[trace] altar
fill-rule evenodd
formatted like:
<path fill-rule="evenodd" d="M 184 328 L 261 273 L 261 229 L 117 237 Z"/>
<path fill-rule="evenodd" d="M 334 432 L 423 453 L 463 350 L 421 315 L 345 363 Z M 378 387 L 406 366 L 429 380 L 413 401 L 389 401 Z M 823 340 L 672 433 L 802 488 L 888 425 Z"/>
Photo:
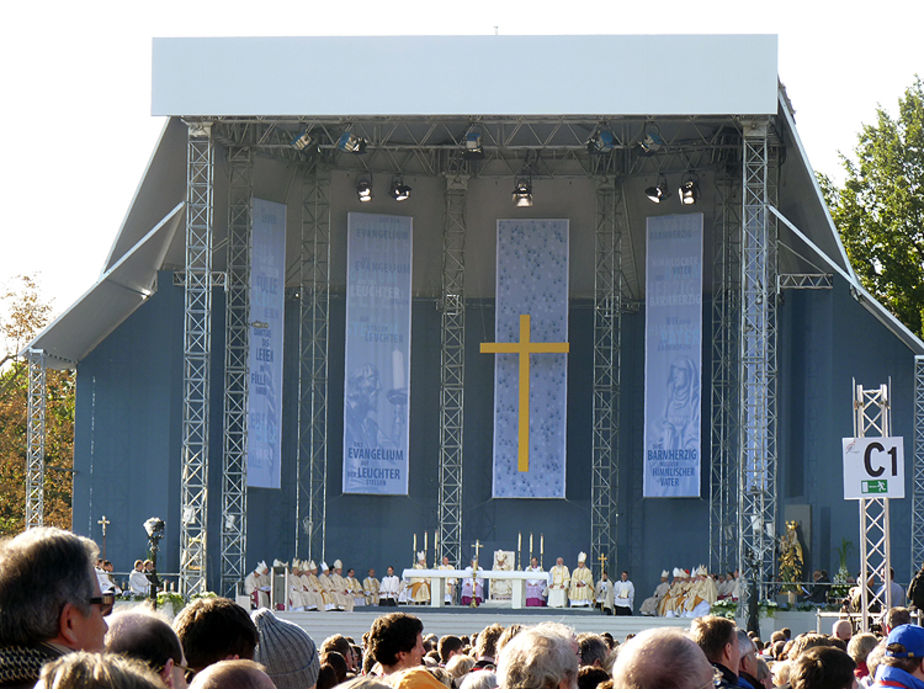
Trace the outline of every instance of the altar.
<path fill-rule="evenodd" d="M 512 584 L 511 609 L 520 609 L 525 608 L 526 580 L 546 580 L 549 585 L 552 580 L 548 572 L 539 572 L 516 570 L 479 570 L 474 574 L 479 578 L 509 580 Z M 402 571 L 402 579 L 421 578 L 428 579 L 430 585 L 431 607 L 438 608 L 442 606 L 446 586 L 445 581 L 449 578 L 456 578 L 460 580 L 472 574 L 466 570 L 408 569 Z"/>

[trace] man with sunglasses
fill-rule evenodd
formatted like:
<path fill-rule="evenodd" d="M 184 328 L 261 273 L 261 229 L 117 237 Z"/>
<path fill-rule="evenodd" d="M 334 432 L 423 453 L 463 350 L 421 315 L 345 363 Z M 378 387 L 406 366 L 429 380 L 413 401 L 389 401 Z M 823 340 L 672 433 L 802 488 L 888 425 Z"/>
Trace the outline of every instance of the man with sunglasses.
<path fill-rule="evenodd" d="M 38 527 L 0 542 L 0 687 L 33 686 L 43 664 L 71 651 L 82 650 L 96 652 L 102 651 L 107 626 L 103 618 L 112 611 L 115 595 L 102 595 L 95 574 L 94 565 L 98 549 L 95 542 L 67 531 L 51 527 Z"/>

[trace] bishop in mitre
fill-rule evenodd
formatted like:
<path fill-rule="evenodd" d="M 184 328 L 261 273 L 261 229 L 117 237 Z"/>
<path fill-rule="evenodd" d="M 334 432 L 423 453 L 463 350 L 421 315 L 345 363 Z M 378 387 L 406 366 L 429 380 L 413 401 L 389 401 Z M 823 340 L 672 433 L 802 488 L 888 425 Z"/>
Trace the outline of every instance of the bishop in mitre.
<path fill-rule="evenodd" d="M 253 608 L 269 608 L 270 604 L 270 585 L 269 568 L 265 561 L 260 561 L 254 571 L 247 576 L 244 581 L 244 591 L 251 596 L 251 601 Z"/>
<path fill-rule="evenodd" d="M 578 556 L 578 566 L 571 575 L 571 581 L 568 594 L 571 607 L 576 607 L 591 606 L 593 597 L 593 579 L 591 571 L 585 565 L 587 556 L 585 552 L 580 552 Z"/>
<path fill-rule="evenodd" d="M 512 596 L 512 584 L 510 580 L 492 578 L 490 584 L 490 593 L 492 599 L 501 600 L 510 600 Z M 509 571 L 514 569 L 514 555 L 513 551 L 497 550 L 494 553 L 494 559 L 493 570 L 500 571 Z"/>
<path fill-rule="evenodd" d="M 318 577 L 325 605 L 325 611 L 338 610 L 338 603 L 336 589 L 331 579 L 330 573 L 330 569 L 327 563 L 322 561 L 320 565 L 320 569 L 321 573 Z"/>
<path fill-rule="evenodd" d="M 551 583 L 549 586 L 548 599 L 548 606 L 554 608 L 562 608 L 567 605 L 566 600 L 569 583 L 571 578 L 569 569 L 564 563 L 563 559 L 560 555 L 556 560 L 556 564 L 550 569 Z"/>
<path fill-rule="evenodd" d="M 658 615 L 658 606 L 660 602 L 667 593 L 670 588 L 669 578 L 671 574 L 666 570 L 662 570 L 660 577 L 660 581 L 652 596 L 645 599 L 640 607 L 639 612 L 641 615 L 654 616 Z"/>
<path fill-rule="evenodd" d="M 342 576 L 342 563 L 339 558 L 334 561 L 334 569 L 330 577 L 334 587 L 337 610 L 351 612 L 354 608 L 354 602 L 348 581 Z"/>
<path fill-rule="evenodd" d="M 428 579 L 419 577 L 409 579 L 409 586 L 410 592 L 409 597 L 411 602 L 417 604 L 426 604 L 430 602 L 430 592 Z M 417 561 L 412 568 L 420 570 L 427 570 L 426 553 L 420 550 L 417 554 Z"/>
<path fill-rule="evenodd" d="M 691 587 L 688 592 L 684 607 L 684 616 L 692 618 L 708 615 L 711 610 L 711 606 L 717 599 L 717 587 L 713 578 L 709 575 L 705 565 L 700 565 L 695 571 Z"/>

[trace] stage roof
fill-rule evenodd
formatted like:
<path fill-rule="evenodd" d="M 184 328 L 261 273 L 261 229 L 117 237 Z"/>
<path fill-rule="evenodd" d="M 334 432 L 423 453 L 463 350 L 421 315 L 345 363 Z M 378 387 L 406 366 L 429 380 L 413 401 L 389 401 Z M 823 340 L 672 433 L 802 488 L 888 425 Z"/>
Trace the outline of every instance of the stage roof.
<path fill-rule="evenodd" d="M 152 106 L 153 115 L 203 116 L 248 115 L 296 116 L 367 115 L 546 115 L 605 114 L 639 115 L 776 114 L 777 78 L 777 37 L 773 35 L 692 35 L 592 36 L 419 36 L 260 38 L 163 38 L 154 40 Z"/>

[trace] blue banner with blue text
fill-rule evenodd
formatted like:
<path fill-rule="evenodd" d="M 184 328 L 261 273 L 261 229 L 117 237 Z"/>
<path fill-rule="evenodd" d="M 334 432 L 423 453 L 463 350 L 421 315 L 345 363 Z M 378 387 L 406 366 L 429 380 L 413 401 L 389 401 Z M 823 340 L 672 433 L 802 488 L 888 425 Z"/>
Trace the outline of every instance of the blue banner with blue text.
<path fill-rule="evenodd" d="M 343 471 L 342 486 L 344 493 L 406 495 L 408 490 L 409 422 L 409 390 L 411 321 L 412 217 L 348 213 Z"/>
<path fill-rule="evenodd" d="M 569 219 L 517 219 L 497 221 L 495 343 L 482 346 L 482 352 L 492 352 L 495 360 L 494 386 L 493 498 L 566 498 L 566 478 L 567 363 L 569 274 Z M 520 406 L 525 404 L 528 413 L 526 430 L 520 430 L 524 420 Z M 519 353 L 503 352 L 516 342 Z M 521 382 L 520 375 L 528 371 L 528 382 Z"/>
<path fill-rule="evenodd" d="M 647 220 L 645 371 L 644 497 L 698 497 L 700 492 L 701 416 L 703 214 L 651 217 Z"/>
<path fill-rule="evenodd" d="M 281 484 L 282 395 L 283 359 L 286 205 L 254 198 L 253 203 L 249 313 L 250 330 L 248 368 L 249 376 L 247 442 L 247 486 L 279 489 Z"/>

